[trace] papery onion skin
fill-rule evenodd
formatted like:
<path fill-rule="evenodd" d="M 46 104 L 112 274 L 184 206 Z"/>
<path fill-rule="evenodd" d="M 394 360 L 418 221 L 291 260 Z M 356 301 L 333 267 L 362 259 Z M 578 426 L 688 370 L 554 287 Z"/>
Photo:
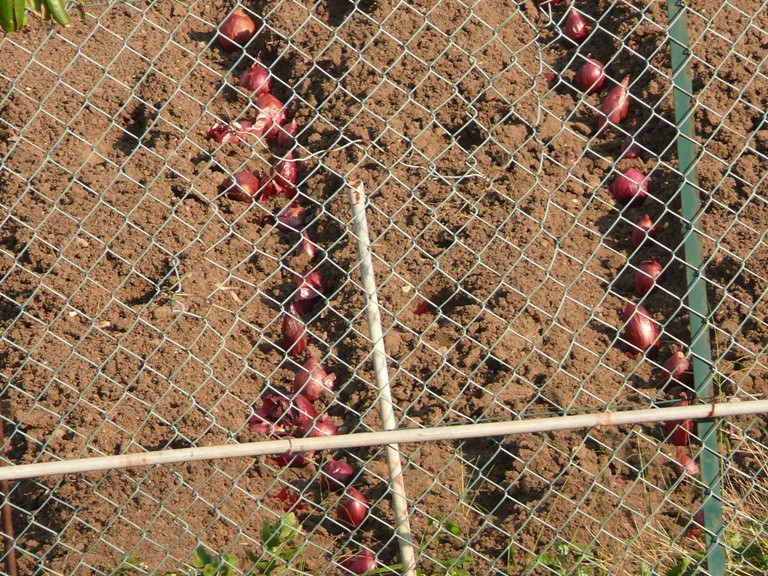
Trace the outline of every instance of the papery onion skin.
<path fill-rule="evenodd" d="M 345 486 L 349 485 L 355 476 L 355 471 L 353 467 L 345 461 L 337 460 L 329 458 L 320 470 L 320 483 L 321 489 L 328 491 L 336 491 L 343 490 Z"/>
<path fill-rule="evenodd" d="M 258 176 L 246 171 L 238 171 L 231 176 L 220 185 L 219 191 L 225 195 L 228 199 L 245 202 L 252 202 L 258 194 L 260 187 L 260 180 Z"/>
<path fill-rule="evenodd" d="M 318 250 L 317 246 L 309 237 L 308 233 L 306 231 L 302 232 L 301 250 L 307 257 L 310 262 L 313 262 L 316 258 Z"/>
<path fill-rule="evenodd" d="M 628 75 L 624 77 L 621 83 L 608 93 L 601 105 L 599 110 L 600 114 L 598 121 L 598 132 L 599 134 L 607 123 L 619 124 L 627 116 L 629 103 L 628 85 L 631 77 Z"/>
<path fill-rule="evenodd" d="M 701 530 L 705 525 L 705 517 L 703 509 L 699 509 L 692 517 L 692 524 L 690 524 L 686 531 L 685 536 L 692 538 L 697 539 L 701 537 Z"/>
<path fill-rule="evenodd" d="M 590 27 L 585 17 L 577 10 L 573 7 L 571 7 L 563 29 L 563 33 L 567 38 L 575 43 L 580 43 L 589 35 Z"/>
<path fill-rule="evenodd" d="M 295 143 L 295 137 L 298 132 L 298 125 L 294 118 L 291 121 L 282 125 L 279 130 L 277 136 L 277 147 L 289 149 L 293 147 Z"/>
<path fill-rule="evenodd" d="M 293 386 L 294 392 L 304 394 L 310 401 L 317 401 L 322 393 L 332 391 L 336 377 L 336 374 L 328 374 L 317 359 L 313 356 L 310 356 L 301 369 L 297 371 L 294 377 Z"/>
<path fill-rule="evenodd" d="M 299 231 L 304 225 L 306 221 L 307 215 L 306 209 L 302 205 L 297 202 L 294 202 L 287 207 L 283 209 L 277 217 L 278 228 L 282 231 L 286 232 L 293 231 Z"/>
<path fill-rule="evenodd" d="M 638 170 L 633 168 L 629 168 L 619 175 L 613 182 L 610 187 L 610 192 L 617 203 L 629 205 L 629 204 L 638 205 L 642 204 L 647 196 L 648 182 L 646 176 Z"/>
<path fill-rule="evenodd" d="M 238 6 L 224 21 L 220 26 L 218 40 L 220 47 L 227 52 L 233 52 L 242 49 L 246 45 L 256 32 L 256 24 L 252 18 L 247 14 L 243 8 Z"/>
<path fill-rule="evenodd" d="M 317 420 L 313 421 L 311 420 L 305 423 L 299 430 L 298 435 L 302 437 L 326 437 L 338 435 L 337 427 L 331 418 L 325 414 L 322 414 Z"/>
<path fill-rule="evenodd" d="M 302 354 L 306 348 L 308 340 L 308 336 L 304 322 L 293 302 L 288 305 L 288 310 L 284 312 L 282 328 L 282 339 L 283 345 L 289 356 L 296 356 Z"/>
<path fill-rule="evenodd" d="M 635 274 L 635 291 L 638 296 L 643 296 L 654 289 L 661 276 L 663 271 L 663 267 L 654 256 L 643 261 Z"/>
<path fill-rule="evenodd" d="M 369 549 L 362 549 L 359 553 L 342 561 L 340 565 L 343 569 L 352 574 L 361 575 L 365 574 L 377 568 L 377 563 L 374 555 Z"/>
<path fill-rule="evenodd" d="M 350 529 L 356 528 L 364 521 L 368 511 L 368 503 L 366 497 L 358 490 L 352 487 L 348 487 L 345 494 L 341 499 L 336 509 L 336 518 L 341 524 Z"/>
<path fill-rule="evenodd" d="M 251 432 L 266 434 L 270 436 L 281 437 L 289 436 L 293 429 L 303 426 L 317 417 L 317 412 L 312 403 L 303 394 L 295 394 L 291 397 L 275 394 L 267 394 L 262 397 L 260 406 L 254 405 L 251 409 L 251 413 L 248 422 Z"/>
<path fill-rule="evenodd" d="M 678 350 L 664 362 L 663 367 L 665 375 L 664 389 L 679 385 L 689 389 L 693 389 L 694 380 L 693 376 L 691 359 L 681 350 Z"/>
<path fill-rule="evenodd" d="M 676 461 L 674 464 L 674 469 L 679 478 L 685 474 L 692 476 L 698 475 L 700 471 L 700 467 L 695 461 L 680 450 L 677 450 L 676 455 Z"/>
<path fill-rule="evenodd" d="M 296 184 L 298 180 L 298 175 L 297 164 L 293 156 L 292 152 L 288 152 L 282 161 L 278 165 L 275 170 L 274 185 L 278 193 L 289 199 L 294 197 L 296 193 Z"/>
<path fill-rule="evenodd" d="M 649 215 L 645 214 L 638 222 L 632 232 L 631 239 L 634 247 L 638 248 L 645 242 L 647 238 L 655 238 L 656 234 L 656 229 Z"/>
<path fill-rule="evenodd" d="M 632 357 L 639 352 L 644 352 L 653 355 L 657 349 L 657 343 L 660 331 L 658 325 L 651 317 L 647 310 L 641 306 L 630 302 L 625 306 L 624 316 L 624 320 L 626 324 L 624 330 L 624 341 L 627 343 L 628 347 L 626 352 L 628 356 Z"/>
<path fill-rule="evenodd" d="M 682 419 L 684 420 L 664 421 L 664 428 L 668 438 L 671 443 L 676 446 L 685 446 L 690 443 L 691 436 L 694 429 L 694 421 L 691 419 Z M 688 406 L 687 400 L 683 399 L 675 403 L 674 406 Z"/>
<path fill-rule="evenodd" d="M 296 453 L 288 452 L 283 454 L 269 456 L 267 459 L 273 466 L 280 468 L 288 467 L 289 468 L 304 468 L 309 464 L 309 460 L 305 457 L 303 453 Z"/>
<path fill-rule="evenodd" d="M 586 60 L 579 69 L 575 76 L 575 83 L 579 90 L 588 94 L 593 94 L 601 90 L 605 83 L 604 65 L 599 61 L 588 56 Z"/>
<path fill-rule="evenodd" d="M 257 58 L 255 62 L 244 72 L 239 82 L 240 86 L 254 93 L 253 95 L 257 96 L 261 94 L 270 92 L 274 82 L 269 70 L 263 65 L 261 61 Z"/>

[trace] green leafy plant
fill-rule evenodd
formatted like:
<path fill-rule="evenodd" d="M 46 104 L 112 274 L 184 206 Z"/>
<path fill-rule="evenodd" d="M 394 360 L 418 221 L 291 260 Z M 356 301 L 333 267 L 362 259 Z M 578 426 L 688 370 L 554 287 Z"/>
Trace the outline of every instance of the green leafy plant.
<path fill-rule="evenodd" d="M 254 562 L 257 573 L 267 576 L 271 574 L 281 574 L 287 572 L 288 567 L 303 550 L 303 544 L 296 545 L 294 541 L 301 532 L 301 525 L 295 514 L 291 512 L 271 523 L 267 519 L 263 519 L 262 531 L 261 535 L 262 541 L 263 553 L 259 555 L 249 551 L 245 552 L 249 559 Z M 294 568 L 303 571 L 304 563 L 300 561 Z"/>
<path fill-rule="evenodd" d="M 547 552 L 540 554 L 537 558 L 537 564 L 542 565 L 559 574 L 577 576 L 596 576 L 604 574 L 604 571 L 597 566 L 594 555 L 588 547 L 566 542 L 561 542 L 554 545 L 554 554 Z"/>
<path fill-rule="evenodd" d="M 225 554 L 218 556 L 214 556 L 206 552 L 203 547 L 197 547 L 195 554 L 195 558 L 193 562 L 193 567 L 201 571 L 196 573 L 205 576 L 235 576 L 237 573 L 237 558 L 231 555 Z"/>
<path fill-rule="evenodd" d="M 26 13 L 28 10 L 42 19 L 51 20 L 63 26 L 68 26 L 70 21 L 67 13 L 65 9 L 66 0 L 0 0 L 0 27 L 7 32 L 13 32 L 21 30 L 28 22 Z"/>

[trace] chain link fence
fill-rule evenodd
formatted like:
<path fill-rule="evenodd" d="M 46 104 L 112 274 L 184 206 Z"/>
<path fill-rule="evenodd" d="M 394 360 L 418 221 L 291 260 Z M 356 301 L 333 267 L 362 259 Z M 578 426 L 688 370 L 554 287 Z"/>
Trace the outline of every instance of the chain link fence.
<path fill-rule="evenodd" d="M 266 440 L 257 420 L 266 399 L 288 399 L 296 374 L 312 355 L 336 380 L 313 406 L 345 435 L 388 428 L 379 400 L 386 389 L 396 428 L 429 428 L 669 406 L 682 400 L 732 402 L 765 399 L 768 120 L 768 4 L 751 0 L 543 2 L 503 0 L 244 2 L 257 30 L 244 51 L 224 52 L 216 29 L 235 6 L 223 0 L 71 4 L 68 29 L 31 19 L 27 29 L 0 38 L 0 292 L 2 411 L 7 466 Z M 704 421 L 676 446 L 677 433 L 656 422 L 398 445 L 409 524 L 418 575 L 764 574 L 768 566 L 767 430 L 764 414 Z M 369 548 L 383 573 L 403 571 L 385 446 L 313 451 L 291 467 L 281 456 L 227 458 L 15 480 L 6 491 L 14 532 L 2 558 L 16 557 L 21 574 L 339 574 L 341 563 Z M 258 57 L 275 79 L 271 91 L 298 126 L 294 139 L 242 135 L 220 144 L 207 136 L 215 124 L 232 128 L 258 117 L 259 99 L 238 81 Z M 377 377 L 349 196 L 350 182 L 363 184 L 388 378 Z M 226 193 L 228 177 L 239 170 L 269 177 L 291 153 L 298 171 L 297 192 L 241 203 Z M 351 531 L 337 513 L 341 494 L 321 487 L 320 467 L 330 456 L 353 465 L 353 484 L 371 505 L 363 524 Z M 629 301 L 641 304 L 661 330 L 653 350 L 634 355 L 623 310 Z M 631 167 L 648 176 L 647 200 L 622 206 L 608 191 L 618 175 Z M 600 103 L 628 75 L 628 116 L 599 132 Z M 686 391 L 666 383 L 663 366 L 677 351 L 693 356 L 696 378 Z M 591 95 L 577 89 L 575 75 L 588 56 L 606 64 L 606 87 Z M 664 271 L 653 292 L 637 297 L 634 276 L 654 256 Z M 306 327 L 307 349 L 288 354 L 283 325 L 290 316 Z M 586 18 L 587 38 L 574 43 L 563 34 L 572 7 Z M 631 233 L 646 213 L 655 224 L 656 235 L 635 247 Z M 690 63 L 692 90 L 686 97 L 673 47 Z M 680 143 L 693 144 L 693 163 L 681 160 Z M 321 284 L 301 282 L 315 271 Z M 700 242 L 700 263 L 689 247 Z"/>

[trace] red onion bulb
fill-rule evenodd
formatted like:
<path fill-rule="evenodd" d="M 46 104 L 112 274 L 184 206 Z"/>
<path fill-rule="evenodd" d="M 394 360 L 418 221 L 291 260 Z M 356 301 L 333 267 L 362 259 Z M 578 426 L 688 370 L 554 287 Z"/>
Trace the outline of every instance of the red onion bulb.
<path fill-rule="evenodd" d="M 298 435 L 301 437 L 322 437 L 335 436 L 338 432 L 335 424 L 331 418 L 326 414 L 322 414 L 316 421 L 309 420 L 301 427 Z"/>
<path fill-rule="evenodd" d="M 640 266 L 635 275 L 635 291 L 638 296 L 643 296 L 652 290 L 655 286 L 661 275 L 663 270 L 662 266 L 654 256 L 643 261 Z"/>
<path fill-rule="evenodd" d="M 664 421 L 664 426 L 666 434 L 670 442 L 676 446 L 685 446 L 690 442 L 690 438 L 693 433 L 694 427 L 694 421 L 688 417 L 688 419 L 669 421 Z M 674 406 L 687 406 L 688 404 L 684 398 L 674 404 Z"/>
<path fill-rule="evenodd" d="M 294 118 L 290 122 L 281 126 L 277 136 L 277 145 L 281 148 L 292 148 L 294 144 L 296 134 L 298 133 L 298 125 Z"/>
<path fill-rule="evenodd" d="M 348 558 L 341 563 L 341 567 L 343 568 L 348 572 L 353 574 L 362 575 L 377 568 L 377 563 L 374 555 L 369 549 L 363 549 L 357 554 Z"/>
<path fill-rule="evenodd" d="M 618 124 L 627 116 L 629 100 L 628 87 L 630 79 L 628 74 L 617 87 L 610 91 L 602 103 L 599 110 L 600 115 L 598 122 L 598 133 L 602 130 L 606 123 L 611 123 Z"/>
<path fill-rule="evenodd" d="M 632 203 L 638 205 L 643 203 L 646 197 L 648 185 L 646 176 L 641 172 L 633 168 L 629 168 L 617 177 L 610 186 L 610 191 L 615 200 L 619 203 L 624 204 L 628 204 Z"/>
<path fill-rule="evenodd" d="M 273 85 L 274 81 L 269 71 L 261 62 L 258 58 L 243 74 L 239 83 L 241 87 L 253 92 L 255 96 L 265 93 L 269 93 Z"/>
<path fill-rule="evenodd" d="M 582 42 L 589 35 L 590 27 L 586 19 L 581 13 L 573 7 L 571 7 L 563 29 L 563 33 L 567 38 L 576 43 Z"/>
<path fill-rule="evenodd" d="M 368 511 L 368 505 L 367 500 L 363 494 L 358 490 L 352 487 L 348 487 L 345 494 L 341 499 L 336 509 L 336 516 L 339 522 L 349 529 L 353 529 L 360 525 L 364 520 Z"/>
<path fill-rule="evenodd" d="M 631 237 L 632 243 L 635 248 L 639 247 L 645 242 L 646 238 L 650 237 L 652 238 L 656 236 L 656 230 L 650 217 L 646 213 L 638 222 L 633 230 Z"/>
<path fill-rule="evenodd" d="M 655 348 L 660 332 L 658 324 L 653 320 L 647 310 L 641 306 L 630 302 L 625 306 L 624 319 L 626 323 L 624 331 L 624 340 L 630 345 L 627 354 L 631 357 L 640 352 L 648 352 Z"/>
<path fill-rule="evenodd" d="M 224 21 L 220 26 L 218 40 L 222 49 L 228 52 L 233 52 L 244 47 L 256 32 L 256 24 L 243 8 L 238 6 Z"/>
<path fill-rule="evenodd" d="M 310 356 L 300 370 L 295 373 L 293 384 L 293 392 L 300 392 L 313 402 L 317 400 L 323 392 L 332 391 L 336 377 L 336 374 L 328 374 L 319 362 L 314 356 Z"/>
<path fill-rule="evenodd" d="M 583 92 L 587 94 L 593 94 L 601 90 L 605 83 L 604 65 L 599 61 L 588 56 L 586 60 L 576 73 L 575 80 L 576 86 Z"/>
<path fill-rule="evenodd" d="M 664 388 L 676 384 L 689 388 L 693 388 L 693 379 L 692 364 L 690 359 L 682 350 L 678 350 L 664 362 L 663 367 L 666 376 L 665 377 Z"/>
<path fill-rule="evenodd" d="M 323 490 L 332 491 L 336 491 L 341 490 L 351 482 L 355 475 L 355 471 L 353 467 L 345 461 L 337 460 L 329 458 L 320 470 L 320 485 Z"/>
<path fill-rule="evenodd" d="M 289 304 L 288 310 L 284 312 L 282 328 L 282 343 L 289 356 L 294 356 L 302 354 L 306 348 L 308 337 L 305 324 L 293 302 Z"/>

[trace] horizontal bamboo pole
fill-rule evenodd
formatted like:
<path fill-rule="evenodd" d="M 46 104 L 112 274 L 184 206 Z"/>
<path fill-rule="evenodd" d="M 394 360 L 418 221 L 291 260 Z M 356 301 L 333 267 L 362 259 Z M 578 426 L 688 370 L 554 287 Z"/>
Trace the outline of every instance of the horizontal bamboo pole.
<path fill-rule="evenodd" d="M 0 480 L 8 480 L 132 467 L 226 458 L 262 456 L 302 451 L 329 450 L 403 443 L 418 443 L 434 441 L 464 440 L 473 438 L 544 432 L 572 429 L 659 422 L 666 420 L 720 418 L 747 414 L 768 413 L 768 400 L 757 400 L 609 412 L 600 412 L 576 415 L 425 428 L 412 428 L 340 435 L 328 437 L 296 438 L 291 439 L 144 452 L 102 457 L 96 457 L 0 467 Z"/>

